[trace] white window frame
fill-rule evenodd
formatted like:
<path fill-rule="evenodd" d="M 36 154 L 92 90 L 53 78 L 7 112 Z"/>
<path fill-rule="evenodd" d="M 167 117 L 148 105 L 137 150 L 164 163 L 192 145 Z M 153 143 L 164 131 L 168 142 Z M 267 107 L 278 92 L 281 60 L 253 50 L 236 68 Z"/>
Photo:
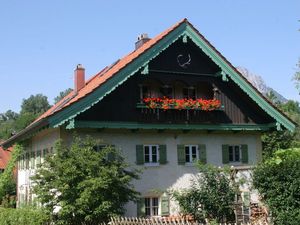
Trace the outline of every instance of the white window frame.
<path fill-rule="evenodd" d="M 160 202 L 160 198 L 158 197 L 146 197 L 144 198 L 145 208 L 145 216 L 148 217 L 159 216 Z M 156 199 L 157 201 L 156 200 L 157 205 L 154 205 L 155 201 Z M 145 202 L 147 202 L 148 199 L 149 201 L 149 205 Z"/>
<path fill-rule="evenodd" d="M 159 164 L 159 145 L 143 145 L 144 155 L 144 164 L 150 166 L 158 166 Z M 153 162 L 153 148 L 156 147 L 156 160 L 157 158 L 156 162 Z M 149 149 L 149 160 L 147 163 L 146 158 L 146 152 L 145 150 L 147 146 Z"/>
<path fill-rule="evenodd" d="M 195 161 L 195 160 L 199 159 L 199 156 L 198 145 L 186 145 L 184 146 L 185 154 L 185 164 L 188 165 L 193 165 Z M 193 160 L 192 148 L 195 147 L 196 151 L 196 158 Z M 189 148 L 189 161 L 186 160 L 186 156 L 187 156 L 186 152 L 186 148 Z"/>
<path fill-rule="evenodd" d="M 229 145 L 228 149 L 228 153 L 229 163 L 241 163 L 242 161 L 242 156 L 241 145 Z M 239 158 L 240 159 L 236 160 L 235 155 L 236 147 L 240 148 L 238 149 L 239 153 Z M 230 152 L 232 149 L 233 159 L 234 160 L 230 160 Z"/>

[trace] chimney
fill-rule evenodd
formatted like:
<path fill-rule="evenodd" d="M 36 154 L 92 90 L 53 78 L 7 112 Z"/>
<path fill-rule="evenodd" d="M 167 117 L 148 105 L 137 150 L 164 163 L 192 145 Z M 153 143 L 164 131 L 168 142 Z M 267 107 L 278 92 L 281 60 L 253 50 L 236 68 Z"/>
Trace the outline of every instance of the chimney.
<path fill-rule="evenodd" d="M 142 45 L 150 40 L 151 40 L 148 36 L 148 34 L 144 33 L 145 34 L 140 34 L 142 35 L 138 36 L 138 39 L 136 43 L 135 44 L 135 50 L 136 50 L 142 46 Z"/>
<path fill-rule="evenodd" d="M 79 63 L 76 67 L 76 69 L 74 71 L 74 90 L 76 93 L 80 90 L 85 86 L 85 71 L 84 67 L 80 64 Z"/>

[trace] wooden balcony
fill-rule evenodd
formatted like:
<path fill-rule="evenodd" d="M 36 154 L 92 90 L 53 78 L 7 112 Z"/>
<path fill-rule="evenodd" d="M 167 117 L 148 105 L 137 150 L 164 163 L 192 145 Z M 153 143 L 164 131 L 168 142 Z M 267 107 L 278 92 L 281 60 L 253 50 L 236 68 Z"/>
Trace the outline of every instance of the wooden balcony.
<path fill-rule="evenodd" d="M 194 109 L 175 109 L 173 108 L 166 110 L 159 108 L 152 109 L 147 107 L 144 103 L 138 103 L 136 109 L 140 111 L 139 116 L 139 122 L 154 123 L 164 123 L 173 124 L 171 123 L 180 124 L 184 123 L 195 124 L 212 124 L 228 122 L 227 118 L 224 114 L 223 108 L 211 111 L 207 111 Z"/>

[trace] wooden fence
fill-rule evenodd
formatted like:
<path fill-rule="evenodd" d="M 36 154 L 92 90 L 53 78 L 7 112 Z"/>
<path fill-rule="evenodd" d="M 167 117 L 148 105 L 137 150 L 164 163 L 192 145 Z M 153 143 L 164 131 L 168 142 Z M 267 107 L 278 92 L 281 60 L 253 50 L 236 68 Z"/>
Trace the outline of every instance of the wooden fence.
<path fill-rule="evenodd" d="M 234 223 L 231 224 L 227 223 L 210 223 L 212 224 L 206 223 L 201 223 L 190 221 L 186 219 L 182 218 L 155 218 L 131 218 L 121 217 L 119 218 L 111 218 L 111 221 L 108 223 L 111 225 L 268 225 L 270 224 L 264 222 L 250 223 L 242 223 L 244 224 L 238 223 L 240 224 Z"/>

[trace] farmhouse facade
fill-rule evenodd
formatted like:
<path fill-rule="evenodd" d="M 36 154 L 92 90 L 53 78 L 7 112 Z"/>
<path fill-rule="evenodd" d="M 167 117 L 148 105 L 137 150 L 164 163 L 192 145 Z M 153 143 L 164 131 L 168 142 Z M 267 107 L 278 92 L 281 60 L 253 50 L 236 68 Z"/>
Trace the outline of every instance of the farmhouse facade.
<path fill-rule="evenodd" d="M 176 189 L 188 188 L 191 178 L 198 172 L 193 162 L 197 159 L 205 163 L 221 166 L 228 165 L 233 166 L 240 174 L 248 177 L 250 167 L 260 161 L 262 155 L 261 136 L 262 132 L 279 129 L 294 130 L 295 124 L 274 106 L 243 77 L 230 62 L 207 41 L 188 21 L 185 19 L 151 39 L 146 35 L 140 35 L 133 52 L 104 69 L 90 79 L 86 81 L 84 68 L 79 64 L 75 70 L 75 83 L 74 90 L 25 129 L 3 143 L 5 148 L 19 141 L 26 143 L 26 150 L 19 161 L 18 174 L 18 205 L 32 201 L 30 176 L 34 174 L 36 165 L 42 163 L 44 156 L 53 152 L 55 140 L 61 139 L 71 143 L 74 131 L 81 136 L 89 135 L 103 141 L 105 145 L 113 145 L 120 150 L 130 164 L 143 170 L 140 180 L 134 182 L 136 190 L 140 192 L 143 198 L 138 204 L 130 202 L 126 207 L 126 216 L 144 215 L 151 216 L 161 216 L 177 214 L 180 210 L 175 202 L 169 198 L 168 191 Z M 255 195 L 250 195 L 251 201 L 256 201 Z M 249 194 L 248 186 L 243 191 Z"/>

